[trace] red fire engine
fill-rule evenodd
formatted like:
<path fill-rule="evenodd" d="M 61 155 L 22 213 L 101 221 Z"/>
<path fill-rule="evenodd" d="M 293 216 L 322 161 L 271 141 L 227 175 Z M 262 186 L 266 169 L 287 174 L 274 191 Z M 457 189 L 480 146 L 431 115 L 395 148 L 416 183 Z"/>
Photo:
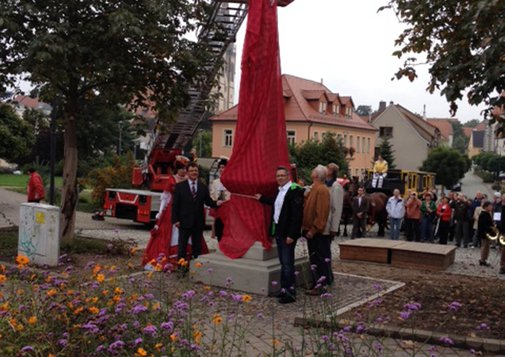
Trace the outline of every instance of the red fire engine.
<path fill-rule="evenodd" d="M 212 0 L 212 11 L 206 26 L 200 29 L 197 40 L 207 44 L 210 48 L 210 55 L 206 66 L 208 81 L 201 81 L 198 86 L 193 86 L 189 88 L 190 103 L 184 110 L 180 112 L 175 121 L 169 124 L 157 125 L 148 149 L 147 159 L 142 167 L 134 167 L 132 182 L 133 189 L 123 189 L 111 188 L 107 189 L 104 206 L 106 215 L 133 220 L 137 222 L 149 223 L 154 220 L 159 209 L 161 193 L 168 178 L 167 169 L 182 152 L 181 148 L 185 146 L 194 134 L 206 114 L 206 108 L 213 81 L 222 66 L 220 61 L 228 47 L 235 39 L 237 33 L 247 14 L 247 0 Z M 294 0 L 278 0 L 278 6 L 286 6 Z M 161 134 L 157 129 L 163 129 Z"/>

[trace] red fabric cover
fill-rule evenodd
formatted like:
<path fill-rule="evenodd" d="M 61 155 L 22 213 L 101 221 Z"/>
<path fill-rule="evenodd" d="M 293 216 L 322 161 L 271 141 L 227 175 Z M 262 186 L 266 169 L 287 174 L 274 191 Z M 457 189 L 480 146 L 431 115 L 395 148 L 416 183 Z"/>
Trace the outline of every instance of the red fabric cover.
<path fill-rule="evenodd" d="M 289 166 L 279 53 L 277 19 L 277 0 L 256 0 L 249 2 L 249 12 L 241 66 L 242 70 L 237 125 L 231 157 L 221 179 L 223 184 L 232 194 L 231 200 L 223 204 L 219 212 L 224 224 L 224 234 L 219 245 L 222 252 L 230 258 L 238 258 L 244 255 L 256 241 L 260 241 L 265 249 L 271 248 L 271 242 L 268 233 L 270 214 L 270 208 L 253 199 L 237 196 L 232 193 L 252 195 L 259 193 L 270 196 L 275 195 L 277 187 L 275 176 L 276 168 L 280 165 Z"/>

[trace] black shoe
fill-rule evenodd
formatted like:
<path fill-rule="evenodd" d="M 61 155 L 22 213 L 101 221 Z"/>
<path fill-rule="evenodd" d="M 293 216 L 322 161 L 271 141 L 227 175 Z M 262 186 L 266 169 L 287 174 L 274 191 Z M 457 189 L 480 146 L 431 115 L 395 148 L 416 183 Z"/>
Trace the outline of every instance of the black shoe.
<path fill-rule="evenodd" d="M 499 272 L 499 274 L 505 274 L 505 268 L 501 268 Z"/>
<path fill-rule="evenodd" d="M 479 264 L 480 266 L 484 266 L 489 267 L 490 265 L 490 264 L 484 261 L 479 260 Z"/>
<path fill-rule="evenodd" d="M 296 298 L 292 296 L 286 295 L 284 295 L 278 299 L 278 302 L 281 304 L 285 304 L 292 303 L 296 302 Z"/>

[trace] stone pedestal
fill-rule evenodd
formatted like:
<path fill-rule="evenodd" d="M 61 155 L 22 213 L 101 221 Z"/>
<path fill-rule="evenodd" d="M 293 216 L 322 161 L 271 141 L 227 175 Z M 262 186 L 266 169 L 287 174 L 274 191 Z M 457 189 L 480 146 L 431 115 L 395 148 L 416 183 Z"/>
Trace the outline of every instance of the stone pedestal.
<path fill-rule="evenodd" d="M 59 263 L 58 262 L 60 251 L 59 232 L 60 228 L 60 216 L 59 207 L 36 203 L 22 203 L 20 209 L 20 217 L 18 247 L 18 254 L 27 256 L 33 264 L 55 266 Z"/>
<path fill-rule="evenodd" d="M 235 290 L 262 295 L 273 295 L 278 293 L 280 289 L 280 271 L 281 269 L 277 254 L 277 248 L 275 244 L 270 250 L 264 250 L 261 244 L 257 241 L 242 258 L 236 259 L 231 259 L 223 255 L 220 251 L 202 256 L 191 262 L 191 276 L 193 280 L 213 286 L 222 287 L 228 287 Z M 303 285 L 309 285 L 312 279 L 308 258 L 303 257 L 295 260 L 295 268 L 298 273 L 296 278 L 298 286 Z M 272 284 L 273 280 L 279 282 L 276 286 Z M 197 267 L 198 263 L 202 263 L 202 267 Z"/>

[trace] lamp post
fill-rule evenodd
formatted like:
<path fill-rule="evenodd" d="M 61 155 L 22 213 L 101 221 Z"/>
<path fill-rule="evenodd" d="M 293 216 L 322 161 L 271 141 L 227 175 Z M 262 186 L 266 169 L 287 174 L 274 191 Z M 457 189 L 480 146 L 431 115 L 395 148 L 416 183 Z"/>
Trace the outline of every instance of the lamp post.
<path fill-rule="evenodd" d="M 202 157 L 202 143 L 203 131 L 205 130 L 201 129 L 198 129 L 199 137 L 199 156 L 197 157 Z"/>
<path fill-rule="evenodd" d="M 44 115 L 49 116 L 50 120 L 50 175 L 49 198 L 49 204 L 54 206 L 55 200 L 55 164 L 56 142 L 56 129 L 57 109 L 58 103 L 56 98 L 54 98 L 51 105 L 47 108 L 42 111 Z"/>
<path fill-rule="evenodd" d="M 119 132 L 119 136 L 118 151 L 118 155 L 121 155 L 122 149 L 122 121 L 120 121 L 118 122 Z"/>

